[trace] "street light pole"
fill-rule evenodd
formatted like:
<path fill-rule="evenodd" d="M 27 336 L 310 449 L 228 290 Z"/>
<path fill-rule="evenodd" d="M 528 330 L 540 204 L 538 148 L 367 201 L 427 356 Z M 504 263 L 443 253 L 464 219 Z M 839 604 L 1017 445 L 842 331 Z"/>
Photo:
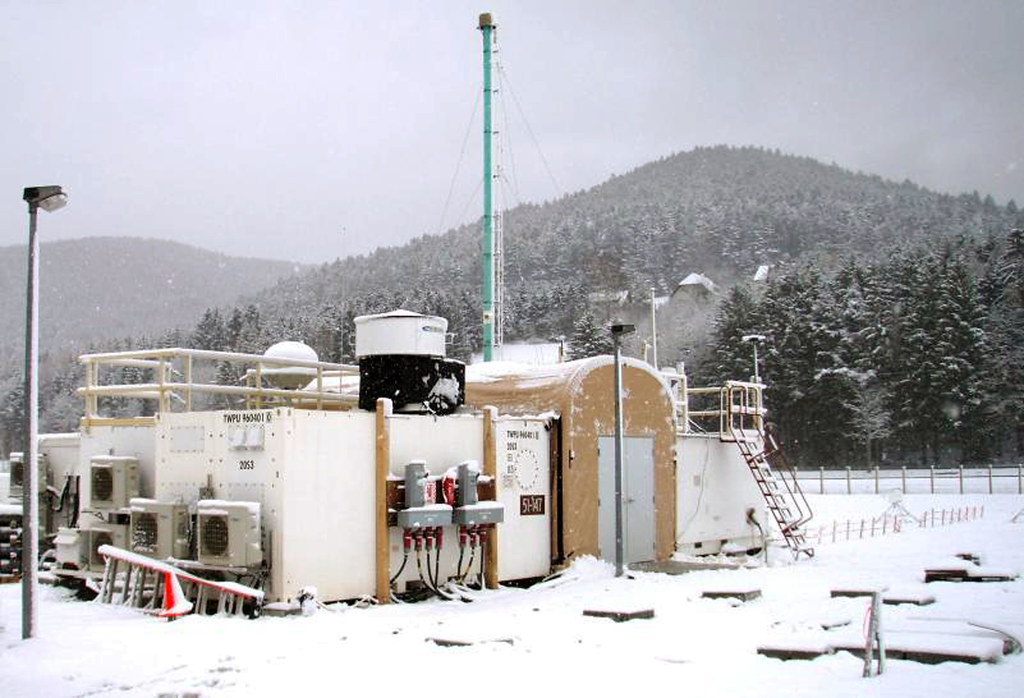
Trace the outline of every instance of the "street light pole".
<path fill-rule="evenodd" d="M 614 404 L 615 482 L 615 577 L 621 577 L 623 572 L 624 547 L 623 534 L 623 425 L 622 402 L 621 349 L 620 343 L 623 336 L 631 334 L 635 331 L 635 325 L 615 324 L 611 328 L 614 346 Z"/>
<path fill-rule="evenodd" d="M 26 443 L 24 448 L 22 526 L 22 637 L 26 640 L 35 636 L 38 617 L 36 599 L 38 583 L 38 524 L 39 520 L 38 441 L 38 294 L 39 246 L 36 233 L 38 208 L 51 212 L 64 206 L 67 198 L 59 186 L 25 187 L 23 197 L 28 204 L 29 213 L 28 269 L 25 350 L 25 375 Z"/>
<path fill-rule="evenodd" d="M 754 382 L 760 384 L 758 353 L 758 344 L 765 340 L 765 336 L 760 334 L 748 334 L 750 335 L 745 335 L 741 338 L 743 342 L 750 342 L 753 346 L 754 372 Z"/>

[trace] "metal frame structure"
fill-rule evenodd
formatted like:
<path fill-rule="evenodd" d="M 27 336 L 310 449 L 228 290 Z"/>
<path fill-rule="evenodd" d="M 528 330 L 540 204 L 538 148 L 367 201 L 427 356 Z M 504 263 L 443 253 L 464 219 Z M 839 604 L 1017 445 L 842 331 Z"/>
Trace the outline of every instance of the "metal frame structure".
<path fill-rule="evenodd" d="M 231 352 L 175 348 L 167 348 L 81 355 L 80 361 L 85 367 L 84 385 L 77 390 L 85 404 L 82 428 L 99 425 L 124 426 L 152 424 L 154 417 L 105 417 L 100 415 L 100 397 L 116 397 L 155 400 L 155 414 L 177 411 L 191 412 L 194 394 L 216 394 L 245 397 L 244 409 L 260 409 L 282 405 L 320 409 L 349 409 L 357 406 L 358 396 L 324 390 L 325 377 L 358 376 L 358 366 Z M 195 382 L 196 364 L 203 361 L 246 365 L 245 385 L 229 385 Z M 314 388 L 292 389 L 276 388 L 265 384 L 267 378 L 273 376 L 273 369 L 306 369 Z M 101 383 L 101 368 L 132 367 L 153 371 L 153 379 L 146 383 Z M 174 410 L 175 403 L 181 405 L 181 410 Z"/>

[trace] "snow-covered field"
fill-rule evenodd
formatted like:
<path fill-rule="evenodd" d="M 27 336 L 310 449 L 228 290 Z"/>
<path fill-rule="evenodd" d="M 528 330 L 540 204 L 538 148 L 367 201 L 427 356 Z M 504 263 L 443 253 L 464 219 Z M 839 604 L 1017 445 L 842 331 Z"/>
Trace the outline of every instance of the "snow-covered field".
<path fill-rule="evenodd" d="M 970 629 L 956 618 L 997 626 L 1024 637 L 1024 582 L 922 584 L 924 568 L 951 562 L 955 553 L 979 553 L 985 568 L 1024 573 L 1024 523 L 1009 523 L 1024 502 L 1020 495 L 908 495 L 903 503 L 914 513 L 935 507 L 985 506 L 984 519 L 931 529 L 912 527 L 895 536 L 822 545 L 814 559 L 793 564 L 782 550 L 772 550 L 771 564 L 732 570 L 702 571 L 676 576 L 642 572 L 616 580 L 610 565 L 591 559 L 579 560 L 565 575 L 534 587 L 481 593 L 473 603 L 441 601 L 373 608 L 342 607 L 303 617 L 243 619 L 190 616 L 170 624 L 127 609 L 70 601 L 63 591 L 43 586 L 39 638 L 21 641 L 19 586 L 0 586 L 0 696 L 143 695 L 286 695 L 421 692 L 514 696 L 552 694 L 607 695 L 615 692 L 747 696 L 1020 696 L 1024 690 L 1024 655 L 1005 656 L 998 664 L 921 664 L 891 659 L 882 677 L 861 679 L 862 661 L 845 652 L 809 661 L 780 661 L 755 654 L 761 642 L 812 643 L 843 634 L 861 637 L 866 599 L 830 599 L 830 588 L 884 586 L 891 591 L 927 592 L 937 599 L 931 606 L 884 606 L 883 623 L 887 638 L 909 637 L 949 646 L 962 642 Z M 812 496 L 817 516 L 823 521 L 878 516 L 890 505 L 883 495 Z M 655 618 L 621 623 L 581 615 L 584 609 L 631 610 L 653 608 Z M 700 599 L 702 591 L 761 589 L 763 598 L 746 603 Z M 477 642 L 465 647 L 438 647 L 430 638 Z M 851 622 L 833 631 L 821 630 L 821 623 Z"/>

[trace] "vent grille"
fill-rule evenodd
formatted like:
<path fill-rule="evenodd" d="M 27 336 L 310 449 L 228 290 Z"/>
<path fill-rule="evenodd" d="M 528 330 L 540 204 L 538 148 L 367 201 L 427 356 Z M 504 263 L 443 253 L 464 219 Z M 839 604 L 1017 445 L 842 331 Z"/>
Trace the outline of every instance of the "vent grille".
<path fill-rule="evenodd" d="M 158 524 L 156 515 L 152 513 L 139 513 L 133 521 L 132 542 L 132 549 L 137 552 L 151 553 L 156 551 L 158 536 Z"/>
<path fill-rule="evenodd" d="M 228 553 L 229 545 L 229 533 L 227 517 L 219 515 L 203 516 L 201 534 L 202 546 L 204 554 L 216 557 L 224 556 Z"/>
<path fill-rule="evenodd" d="M 10 487 L 22 487 L 24 482 L 24 462 L 12 462 L 10 466 Z"/>
<path fill-rule="evenodd" d="M 95 567 L 103 564 L 103 558 L 98 552 L 99 547 L 103 545 L 113 545 L 113 540 L 110 532 L 94 532 L 91 540 L 92 544 L 91 549 L 90 560 L 91 566 Z"/>
<path fill-rule="evenodd" d="M 92 499 L 95 501 L 111 501 L 113 496 L 113 473 L 109 467 L 93 467 L 91 473 Z"/>

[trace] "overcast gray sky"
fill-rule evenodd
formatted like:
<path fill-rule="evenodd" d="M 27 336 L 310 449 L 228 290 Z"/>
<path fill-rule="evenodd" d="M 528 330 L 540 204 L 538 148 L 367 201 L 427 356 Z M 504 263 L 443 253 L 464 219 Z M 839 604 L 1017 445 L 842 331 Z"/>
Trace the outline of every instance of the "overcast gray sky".
<path fill-rule="evenodd" d="M 479 217 L 480 126 L 474 126 L 447 213 L 441 216 L 481 81 L 481 37 L 475 28 L 480 11 L 493 12 L 508 80 L 561 190 L 555 188 L 506 89 L 511 119 L 508 129 L 522 201 L 540 201 L 593 185 L 655 158 L 703 144 L 761 145 L 952 193 L 975 190 L 1024 205 L 1024 3 L 1019 0 L 803 2 L 583 1 L 370 2 L 360 1 L 0 1 L 0 218 L 0 246 L 25 242 L 27 225 L 21 187 L 57 182 L 71 194 L 69 207 L 40 221 L 42 239 L 120 234 L 171 239 L 232 254 L 319 262 L 400 242 Z"/>

